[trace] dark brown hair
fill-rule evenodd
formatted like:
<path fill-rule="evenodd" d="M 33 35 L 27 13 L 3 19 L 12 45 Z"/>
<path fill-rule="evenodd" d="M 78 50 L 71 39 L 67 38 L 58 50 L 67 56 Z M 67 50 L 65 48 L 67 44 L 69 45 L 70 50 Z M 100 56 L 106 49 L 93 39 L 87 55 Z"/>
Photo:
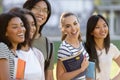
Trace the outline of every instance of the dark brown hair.
<path fill-rule="evenodd" d="M 33 13 L 30 11 L 26 9 L 15 7 L 16 8 L 12 8 L 10 11 L 10 12 L 14 12 L 19 13 L 25 16 L 25 15 L 29 15 L 32 16 L 33 19 L 35 24 L 36 30 L 37 28 L 37 24 L 36 19 Z M 32 45 L 31 45 L 35 37 L 36 33 L 35 31 L 35 35 L 34 33 L 32 40 L 29 36 L 29 38 L 27 38 L 27 42 L 24 43 L 28 44 L 31 48 Z M 30 30 L 29 33 L 30 35 Z M 23 46 L 25 46 L 24 44 Z M 28 20 L 27 19 L 27 21 L 28 21 Z M 29 26 L 30 28 L 30 25 Z"/>
<path fill-rule="evenodd" d="M 0 42 L 1 42 L 5 43 L 11 50 L 13 47 L 13 45 L 12 44 L 6 36 L 5 36 L 8 25 L 9 21 L 13 18 L 15 17 L 19 17 L 22 21 L 26 30 L 25 37 L 25 41 L 27 39 L 29 34 L 29 30 L 28 23 L 26 19 L 23 15 L 19 14 L 18 14 L 15 12 L 9 12 L 7 13 L 2 13 L 0 16 L 0 24 L 1 22 L 0 27 Z M 20 45 L 19 43 L 18 47 Z"/>

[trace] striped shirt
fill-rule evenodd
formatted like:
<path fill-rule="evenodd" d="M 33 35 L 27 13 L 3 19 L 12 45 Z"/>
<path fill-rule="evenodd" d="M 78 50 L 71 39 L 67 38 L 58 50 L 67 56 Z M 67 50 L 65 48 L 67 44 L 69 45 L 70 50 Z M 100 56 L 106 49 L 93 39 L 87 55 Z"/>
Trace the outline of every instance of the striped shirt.
<path fill-rule="evenodd" d="M 14 72 L 14 55 L 13 54 L 7 46 L 7 45 L 1 42 L 0 43 L 0 59 L 4 59 L 3 58 L 8 60 L 9 62 L 9 66 L 10 70 L 9 68 L 10 72 L 10 77 L 13 78 Z"/>
<path fill-rule="evenodd" d="M 69 57 L 75 55 L 79 52 L 82 52 L 80 53 L 84 55 L 82 56 L 85 56 L 88 60 L 89 58 L 89 56 L 84 47 L 82 42 L 80 42 L 80 44 L 79 48 L 76 48 L 69 44 L 65 41 L 63 41 L 60 46 L 58 52 L 58 59 L 68 58 Z M 85 77 L 87 76 L 84 75 L 80 77 L 78 74 L 76 77 L 71 80 L 85 80 Z"/>
<path fill-rule="evenodd" d="M 84 56 L 86 56 L 87 59 L 89 59 L 89 56 L 84 47 L 82 42 L 80 42 L 80 47 L 78 48 L 76 48 L 69 44 L 65 41 L 63 41 L 60 46 L 58 52 L 58 59 L 63 58 L 65 58 L 78 54 L 76 53 L 80 51 Z"/>

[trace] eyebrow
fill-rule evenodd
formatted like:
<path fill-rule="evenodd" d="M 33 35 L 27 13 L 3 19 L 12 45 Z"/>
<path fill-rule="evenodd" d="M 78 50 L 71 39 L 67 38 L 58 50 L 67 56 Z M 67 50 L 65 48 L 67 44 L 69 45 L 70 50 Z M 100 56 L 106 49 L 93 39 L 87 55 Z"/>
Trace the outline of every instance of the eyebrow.
<path fill-rule="evenodd" d="M 33 6 L 35 7 L 42 8 L 40 6 L 36 5 L 37 6 Z M 47 7 L 44 7 L 44 9 L 47 9 Z"/>
<path fill-rule="evenodd" d="M 19 25 L 18 23 L 13 23 L 10 25 Z M 20 22 L 20 26 L 22 24 L 23 26 L 23 23 L 21 23 Z"/>
<path fill-rule="evenodd" d="M 76 19 L 73 23 L 77 23 Z"/>

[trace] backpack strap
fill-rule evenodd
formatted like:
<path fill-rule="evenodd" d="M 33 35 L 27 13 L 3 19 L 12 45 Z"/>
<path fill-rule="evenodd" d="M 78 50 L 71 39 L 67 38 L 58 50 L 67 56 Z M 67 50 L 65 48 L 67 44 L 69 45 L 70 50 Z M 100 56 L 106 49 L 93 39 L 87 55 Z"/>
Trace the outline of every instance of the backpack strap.
<path fill-rule="evenodd" d="M 51 59 L 53 51 L 53 43 L 50 43 L 50 50 L 49 61 Z"/>
<path fill-rule="evenodd" d="M 46 41 L 46 45 L 47 57 L 45 60 L 49 59 L 48 58 L 48 54 L 49 56 L 48 51 L 49 47 L 48 44 L 48 40 L 45 36 Z"/>
<path fill-rule="evenodd" d="M 50 60 L 52 56 L 53 48 L 53 43 L 48 43 L 48 39 L 46 37 L 46 47 L 47 55 L 47 59 Z"/>
<path fill-rule="evenodd" d="M 47 41 L 49 40 L 46 38 L 46 45 L 47 57 L 45 60 L 45 71 L 47 69 L 50 63 L 50 61 L 52 57 L 53 48 L 53 44 Z"/>

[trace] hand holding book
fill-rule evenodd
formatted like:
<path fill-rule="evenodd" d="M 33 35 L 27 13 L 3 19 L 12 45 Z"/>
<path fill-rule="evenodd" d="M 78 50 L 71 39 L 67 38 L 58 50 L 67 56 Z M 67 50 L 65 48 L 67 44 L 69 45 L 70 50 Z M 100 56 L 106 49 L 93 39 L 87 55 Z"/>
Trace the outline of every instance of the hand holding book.
<path fill-rule="evenodd" d="M 87 63 L 86 65 L 87 62 L 85 62 L 86 59 L 83 58 L 85 58 L 83 54 L 80 52 L 79 52 L 75 55 L 67 58 L 61 59 L 61 60 L 63 64 L 64 68 L 66 72 L 70 72 L 81 68 L 82 70 L 83 68 L 83 72 L 81 73 L 77 76 L 75 77 L 80 77 L 85 76 L 86 72 L 85 68 L 86 70 L 87 66 Z M 83 60 L 84 60 L 84 61 L 83 61 Z M 86 67 L 85 67 L 85 66 L 86 66 Z"/>
<path fill-rule="evenodd" d="M 89 61 L 89 65 L 87 69 L 86 76 L 88 78 L 93 79 L 91 80 L 96 80 L 96 69 L 95 60 L 91 61 Z"/>

